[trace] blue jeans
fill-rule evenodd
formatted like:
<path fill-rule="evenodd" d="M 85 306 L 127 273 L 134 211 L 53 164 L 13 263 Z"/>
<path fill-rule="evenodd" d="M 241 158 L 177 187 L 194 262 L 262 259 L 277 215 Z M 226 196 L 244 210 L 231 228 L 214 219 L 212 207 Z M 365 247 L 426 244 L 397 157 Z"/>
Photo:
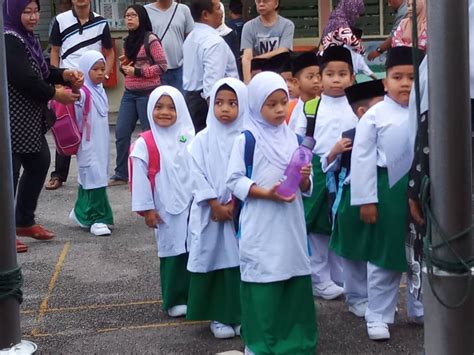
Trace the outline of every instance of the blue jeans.
<path fill-rule="evenodd" d="M 162 73 L 160 78 L 161 82 L 161 85 L 168 85 L 176 88 L 177 89 L 184 95 L 183 86 L 183 69 L 184 68 L 181 67 L 174 69 L 169 69 L 164 73 Z"/>
<path fill-rule="evenodd" d="M 128 180 L 128 161 L 129 149 L 131 141 L 131 136 L 136 126 L 137 119 L 140 119 L 141 130 L 145 131 L 150 129 L 147 113 L 148 94 L 134 92 L 126 89 L 122 98 L 120 106 L 115 130 L 116 142 L 116 149 L 117 153 L 115 173 L 113 179 Z"/>

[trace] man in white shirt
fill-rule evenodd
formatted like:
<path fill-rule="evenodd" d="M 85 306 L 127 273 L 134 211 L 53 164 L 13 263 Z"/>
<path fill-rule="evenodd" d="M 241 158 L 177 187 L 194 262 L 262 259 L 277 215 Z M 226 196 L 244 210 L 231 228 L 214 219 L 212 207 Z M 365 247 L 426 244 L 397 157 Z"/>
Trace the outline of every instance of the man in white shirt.
<path fill-rule="evenodd" d="M 223 14 L 221 10 L 219 0 L 192 0 L 190 5 L 191 13 L 195 22 L 194 29 L 186 39 L 183 48 L 184 55 L 183 70 L 183 87 L 186 92 L 186 100 L 195 128 L 196 132 L 198 132 L 206 127 L 206 120 L 208 108 L 207 101 L 211 91 L 212 86 L 220 79 L 227 77 L 239 78 L 234 55 L 229 47 L 215 29 L 219 27 L 221 23 Z"/>
<path fill-rule="evenodd" d="M 166 56 L 168 67 L 167 71 L 161 75 L 161 81 L 162 85 L 169 85 L 174 87 L 183 92 L 183 44 L 186 37 L 193 29 L 194 23 L 188 6 L 179 3 L 173 0 L 159 0 L 145 6 L 151 21 L 154 33 L 159 37 Z"/>

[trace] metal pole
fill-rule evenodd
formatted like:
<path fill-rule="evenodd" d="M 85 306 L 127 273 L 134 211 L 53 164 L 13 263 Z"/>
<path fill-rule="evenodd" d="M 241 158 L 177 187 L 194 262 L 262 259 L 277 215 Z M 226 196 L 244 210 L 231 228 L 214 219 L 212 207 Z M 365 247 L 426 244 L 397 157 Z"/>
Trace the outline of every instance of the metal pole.
<path fill-rule="evenodd" d="M 0 42 L 0 151 L 0 271 L 4 272 L 9 271 L 17 267 L 16 245 L 13 186 L 12 175 L 12 168 L 9 119 L 8 102 L 8 92 L 5 53 L 5 45 L 3 33 L 3 11 L 0 14 L 0 27 L 1 31 Z M 0 350 L 11 347 L 21 342 L 19 302 L 12 297 L 0 301 Z M 0 4 L 3 9 L 3 0 L 0 0 Z"/>
<path fill-rule="evenodd" d="M 431 208 L 441 228 L 448 237 L 453 236 L 472 225 L 471 177 L 471 130 L 469 97 L 468 0 L 432 0 L 427 2 L 428 10 L 428 39 L 429 107 L 430 125 L 429 130 L 430 154 Z M 468 283 L 473 271 L 463 274 L 455 273 L 441 266 L 436 268 L 430 281 L 425 267 L 424 271 L 425 347 L 426 354 L 474 354 L 474 338 L 472 332 L 474 321 L 474 284 L 469 290 Z M 451 243 L 457 254 L 466 260 L 474 256 L 472 234 L 468 235 Z M 434 257 L 452 263 L 458 261 L 453 252 L 446 245 L 433 251 Z M 433 229 L 432 245 L 442 244 L 443 240 L 437 230 Z M 468 291 L 466 302 L 456 309 L 445 307 L 440 301 L 453 305 L 460 302 Z M 435 297 L 434 289 L 439 298 Z"/>

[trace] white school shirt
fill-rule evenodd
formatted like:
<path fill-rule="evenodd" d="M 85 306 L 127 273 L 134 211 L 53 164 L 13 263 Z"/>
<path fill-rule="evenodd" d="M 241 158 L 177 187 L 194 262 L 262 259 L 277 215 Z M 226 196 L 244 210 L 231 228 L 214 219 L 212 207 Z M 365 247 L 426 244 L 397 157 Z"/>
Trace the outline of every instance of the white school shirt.
<path fill-rule="evenodd" d="M 83 130 L 81 144 L 77 153 L 78 178 L 78 182 L 83 189 L 87 190 L 105 187 L 108 185 L 109 144 L 109 126 L 108 117 L 104 117 L 100 115 L 95 106 L 92 97 L 90 99 L 90 111 L 88 116 L 88 120 L 91 130 L 90 139 L 88 142 L 86 131 L 83 125 L 83 109 L 85 102 L 85 94 L 81 88 L 81 99 L 75 103 L 75 112 L 79 128 Z"/>
<path fill-rule="evenodd" d="M 320 157 L 330 151 L 341 135 L 345 131 L 353 128 L 357 125 L 358 120 L 347 100 L 346 96 L 336 97 L 332 97 L 322 94 L 320 103 L 316 118 L 314 137 L 316 144 L 312 152 Z M 306 134 L 307 120 L 304 114 L 298 121 L 296 129 L 296 133 L 304 136 Z"/>
<path fill-rule="evenodd" d="M 183 48 L 184 57 L 183 66 L 183 88 L 187 91 L 199 91 L 203 90 L 203 98 L 207 99 L 214 84 L 220 79 L 227 77 L 239 78 L 235 58 L 230 48 L 214 28 L 202 23 L 195 23 L 193 31 L 189 34 L 184 43 Z"/>
<path fill-rule="evenodd" d="M 363 73 L 368 76 L 372 75 L 374 74 L 366 62 L 364 58 L 364 56 L 359 53 L 358 53 L 350 47 L 346 45 L 343 46 L 348 49 L 350 49 L 349 50 L 351 54 L 353 66 L 353 70 L 355 74 L 362 73 Z"/>
<path fill-rule="evenodd" d="M 235 235 L 233 221 L 221 222 L 215 222 L 211 220 L 212 210 L 208 203 L 209 199 L 218 198 L 217 194 L 213 187 L 209 182 L 206 176 L 205 170 L 193 159 L 191 172 L 193 176 L 195 188 L 189 223 L 189 230 L 190 252 L 188 262 L 188 269 L 190 272 L 203 273 L 226 268 L 230 268 L 239 266 L 239 258 L 238 241 Z M 206 130 L 199 133 L 193 141 L 193 151 L 197 154 L 207 155 L 209 151 L 208 142 L 208 131 Z M 229 201 L 223 201 L 220 203 L 231 202 Z M 208 155 L 206 159 L 212 159 Z"/>
<path fill-rule="evenodd" d="M 265 283 L 287 280 L 293 277 L 311 274 L 311 270 L 308 252 L 308 243 L 302 196 L 298 190 L 296 199 L 291 203 L 278 202 L 262 199 L 246 198 L 253 183 L 268 190 L 278 181 L 282 178 L 284 171 L 269 162 L 260 150 L 258 140 L 255 146 L 252 177 L 247 179 L 244 158 L 245 137 L 241 134 L 236 140 L 233 147 L 229 163 L 227 185 L 236 197 L 245 202 L 243 206 L 240 218 L 240 237 L 239 244 L 241 279 L 246 282 Z M 310 195 L 312 191 L 308 191 L 304 195 Z"/>
<path fill-rule="evenodd" d="M 306 118 L 305 114 L 304 113 L 304 105 L 305 103 L 300 99 L 302 98 L 298 98 L 297 104 L 295 106 L 290 117 L 288 125 L 291 130 L 296 133 L 298 122 Z M 302 135 L 304 136 L 304 132 Z"/>
<path fill-rule="evenodd" d="M 408 106 L 402 106 L 394 101 L 386 95 L 383 100 L 369 109 L 361 119 L 357 127 L 352 151 L 351 164 L 351 205 L 360 205 L 372 203 L 378 203 L 377 184 L 377 167 L 387 167 L 387 163 L 390 158 L 399 156 L 399 152 L 403 151 L 409 144 L 408 124 L 409 112 Z"/>
<path fill-rule="evenodd" d="M 158 193 L 167 193 L 155 190 L 153 194 L 151 185 L 148 177 L 148 153 L 145 141 L 140 137 L 136 142 L 133 149 L 141 151 L 142 156 L 146 157 L 146 161 L 136 157 L 131 157 L 133 166 L 132 179 L 132 211 L 138 212 L 155 209 L 158 213 L 163 221 L 155 231 L 159 257 L 170 257 L 180 255 L 187 252 L 188 227 L 189 207 L 179 214 L 173 215 L 166 212 L 165 207 L 159 202 Z M 158 178 L 159 172 L 156 177 Z"/>

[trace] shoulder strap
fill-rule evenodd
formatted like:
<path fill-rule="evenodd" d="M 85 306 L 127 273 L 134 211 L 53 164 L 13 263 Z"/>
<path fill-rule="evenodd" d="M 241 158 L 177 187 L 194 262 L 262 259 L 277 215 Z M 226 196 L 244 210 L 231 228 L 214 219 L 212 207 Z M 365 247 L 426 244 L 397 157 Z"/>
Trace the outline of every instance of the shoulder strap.
<path fill-rule="evenodd" d="M 155 141 L 151 130 L 149 130 L 139 134 L 145 141 L 147 148 L 149 158 L 148 167 L 148 178 L 150 181 L 152 187 L 152 191 L 154 191 L 155 185 L 155 178 L 160 170 L 160 157 L 158 148 Z"/>
<path fill-rule="evenodd" d="M 169 22 L 168 23 L 166 28 L 161 37 L 160 39 L 159 37 L 160 43 L 161 43 L 167 33 L 174 18 L 178 7 L 179 5 L 179 3 L 176 3 L 176 5 L 172 15 Z"/>
<path fill-rule="evenodd" d="M 297 136 L 298 143 L 300 146 L 303 142 L 304 137 L 298 134 L 296 134 Z"/>
<path fill-rule="evenodd" d="M 316 118 L 319 107 L 321 99 L 318 96 L 317 98 L 307 101 L 304 106 L 304 113 L 307 119 L 307 123 L 306 136 L 313 137 L 314 137 L 315 126 L 316 122 Z"/>
<path fill-rule="evenodd" d="M 150 41 L 149 37 L 154 33 L 150 31 L 145 32 L 144 45 L 146 55 L 149 60 L 151 65 L 155 65 L 155 61 L 153 56 L 151 53 L 150 45 Z"/>
<path fill-rule="evenodd" d="M 247 130 L 246 129 L 243 133 L 245 137 L 244 159 L 246 170 L 246 176 L 250 179 L 252 175 L 253 165 L 254 154 L 256 141 L 251 131 Z"/>

